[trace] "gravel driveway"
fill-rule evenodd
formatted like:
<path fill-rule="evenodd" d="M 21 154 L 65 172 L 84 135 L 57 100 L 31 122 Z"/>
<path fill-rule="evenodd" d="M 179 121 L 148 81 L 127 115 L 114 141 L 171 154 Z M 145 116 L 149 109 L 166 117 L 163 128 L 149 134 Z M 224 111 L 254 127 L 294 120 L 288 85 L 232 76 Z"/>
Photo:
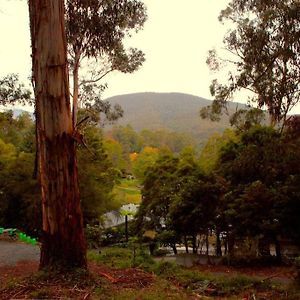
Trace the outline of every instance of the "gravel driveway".
<path fill-rule="evenodd" d="M 0 266 L 12 266 L 21 261 L 39 261 L 40 253 L 40 248 L 37 246 L 29 245 L 21 242 L 17 242 L 0 240 Z"/>

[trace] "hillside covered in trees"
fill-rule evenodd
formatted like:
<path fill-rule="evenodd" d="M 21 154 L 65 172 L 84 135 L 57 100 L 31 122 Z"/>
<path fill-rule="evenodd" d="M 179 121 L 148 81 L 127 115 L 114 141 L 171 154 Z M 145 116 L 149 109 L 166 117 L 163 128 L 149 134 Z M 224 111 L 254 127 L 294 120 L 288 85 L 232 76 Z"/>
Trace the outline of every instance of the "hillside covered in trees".
<path fill-rule="evenodd" d="M 134 94 L 122 95 L 106 99 L 112 104 L 119 104 L 124 111 L 123 117 L 118 120 L 116 124 L 124 126 L 130 124 L 136 131 L 140 131 L 144 129 L 155 130 L 166 130 L 190 134 L 198 141 L 204 142 L 212 133 L 220 133 L 230 126 L 228 115 L 224 114 L 219 122 L 213 122 L 199 118 L 199 113 L 202 108 L 210 105 L 212 101 L 199 97 L 191 95 L 179 93 L 138 93 Z M 236 103 L 230 103 L 228 110 L 229 115 L 234 113 L 236 109 L 245 107 L 245 105 Z"/>

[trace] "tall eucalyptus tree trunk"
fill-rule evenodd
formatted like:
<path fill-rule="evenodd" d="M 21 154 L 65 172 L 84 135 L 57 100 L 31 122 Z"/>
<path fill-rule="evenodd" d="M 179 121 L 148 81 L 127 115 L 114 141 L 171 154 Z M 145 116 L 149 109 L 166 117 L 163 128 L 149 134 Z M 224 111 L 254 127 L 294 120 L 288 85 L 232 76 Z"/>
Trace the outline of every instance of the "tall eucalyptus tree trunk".
<path fill-rule="evenodd" d="M 32 48 L 33 79 L 36 102 L 37 141 L 38 153 L 38 170 L 42 196 L 43 224 L 43 232 L 40 264 L 40 268 L 49 267 L 67 268 L 80 267 L 86 268 L 86 245 L 83 232 L 83 225 L 79 194 L 77 168 L 74 127 L 72 123 L 69 88 L 67 56 L 67 49 L 64 20 L 64 0 L 29 0 L 29 6 Z"/>

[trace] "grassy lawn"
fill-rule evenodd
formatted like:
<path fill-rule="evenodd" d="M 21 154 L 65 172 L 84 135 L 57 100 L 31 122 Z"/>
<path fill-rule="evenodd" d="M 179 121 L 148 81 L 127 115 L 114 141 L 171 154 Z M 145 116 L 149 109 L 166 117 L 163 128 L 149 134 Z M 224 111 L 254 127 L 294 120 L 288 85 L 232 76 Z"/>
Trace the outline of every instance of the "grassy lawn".
<path fill-rule="evenodd" d="M 136 180 L 121 179 L 120 184 L 115 186 L 114 191 L 115 196 L 116 194 L 116 198 L 121 205 L 132 203 L 135 204 L 139 204 L 141 201 L 141 192 L 139 187 L 140 185 L 139 181 L 135 179 Z"/>

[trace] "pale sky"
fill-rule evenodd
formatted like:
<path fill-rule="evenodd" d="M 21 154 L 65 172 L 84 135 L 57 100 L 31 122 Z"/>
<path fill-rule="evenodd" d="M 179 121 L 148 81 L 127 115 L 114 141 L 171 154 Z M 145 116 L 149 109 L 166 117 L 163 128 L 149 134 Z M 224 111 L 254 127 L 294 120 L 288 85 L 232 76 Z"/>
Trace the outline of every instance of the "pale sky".
<path fill-rule="evenodd" d="M 146 61 L 139 71 L 132 74 L 113 73 L 104 78 L 108 84 L 108 88 L 104 94 L 104 98 L 116 95 L 139 92 L 181 92 L 195 95 L 210 99 L 209 86 L 211 82 L 216 76 L 207 68 L 206 61 L 209 49 L 222 47 L 222 40 L 226 31 L 225 27 L 218 22 L 218 16 L 221 10 L 227 6 L 228 0 L 143 0 L 148 9 L 148 20 L 145 25 L 144 29 L 126 41 L 126 45 L 141 49 L 146 54 Z M 26 80 L 30 74 L 30 41 L 27 0 L 0 0 L 0 30 L 1 36 L 0 59 L 0 76 L 13 72 L 19 73 L 22 79 Z"/>
<path fill-rule="evenodd" d="M 225 30 L 218 22 L 217 17 L 221 9 L 225 7 L 228 0 L 144 0 L 148 10 L 148 20 L 145 25 L 144 29 L 126 41 L 126 45 L 140 48 L 146 54 L 146 61 L 140 70 L 133 74 L 126 74 L 114 73 L 106 77 L 109 87 L 103 96 L 107 97 L 121 94 L 137 92 L 182 92 L 210 98 L 209 85 L 212 77 L 205 63 L 208 51 L 222 41 Z M 0 25 L 1 31 L 0 64 L 0 76 L 13 72 L 19 73 L 22 79 L 26 80 L 30 73 L 30 41 L 27 0 L 0 0 Z"/>

